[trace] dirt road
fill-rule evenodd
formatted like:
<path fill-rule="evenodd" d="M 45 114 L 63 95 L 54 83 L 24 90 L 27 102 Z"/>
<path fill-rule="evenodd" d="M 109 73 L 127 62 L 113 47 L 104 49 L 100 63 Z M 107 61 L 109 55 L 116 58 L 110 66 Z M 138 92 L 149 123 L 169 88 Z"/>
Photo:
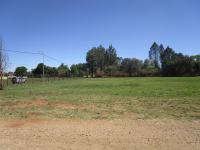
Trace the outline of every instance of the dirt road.
<path fill-rule="evenodd" d="M 62 150 L 118 150 L 157 149 L 170 150 L 174 149 L 187 150 L 200 150 L 200 121 L 191 121 L 157 120 L 114 120 L 110 121 L 106 120 L 40 120 L 18 121 L 10 121 L 0 120 L 0 150 Z"/>

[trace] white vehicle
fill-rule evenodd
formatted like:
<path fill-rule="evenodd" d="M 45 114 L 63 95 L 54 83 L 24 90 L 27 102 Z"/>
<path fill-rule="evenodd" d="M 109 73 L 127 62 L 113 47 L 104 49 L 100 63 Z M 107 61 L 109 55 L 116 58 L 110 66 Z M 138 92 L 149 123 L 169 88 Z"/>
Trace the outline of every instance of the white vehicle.
<path fill-rule="evenodd" d="M 16 76 L 12 78 L 12 83 L 15 84 L 25 83 L 27 78 L 28 77 L 16 77 Z"/>

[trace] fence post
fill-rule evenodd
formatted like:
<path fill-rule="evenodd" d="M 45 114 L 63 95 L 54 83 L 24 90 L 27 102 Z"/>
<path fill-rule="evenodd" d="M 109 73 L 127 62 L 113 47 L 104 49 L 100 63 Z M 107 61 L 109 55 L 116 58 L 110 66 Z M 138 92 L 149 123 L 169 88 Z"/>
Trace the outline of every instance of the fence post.
<path fill-rule="evenodd" d="M 7 75 L 7 77 L 7 85 L 8 87 L 8 83 L 9 79 Z"/>

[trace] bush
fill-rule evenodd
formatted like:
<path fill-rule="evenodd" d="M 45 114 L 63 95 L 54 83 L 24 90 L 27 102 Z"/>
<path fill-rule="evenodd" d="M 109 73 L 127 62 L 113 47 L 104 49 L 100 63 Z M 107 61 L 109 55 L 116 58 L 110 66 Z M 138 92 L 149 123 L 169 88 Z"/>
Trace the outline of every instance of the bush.
<path fill-rule="evenodd" d="M 95 74 L 95 77 L 104 77 L 105 73 L 102 71 L 98 69 Z"/>
<path fill-rule="evenodd" d="M 115 72 L 111 75 L 114 77 L 128 77 L 129 75 L 129 74 L 124 72 L 118 71 Z"/>
<path fill-rule="evenodd" d="M 149 76 L 159 76 L 160 74 L 159 70 L 155 68 L 145 68 L 147 69 L 142 69 L 140 73 L 140 76 L 148 77 Z"/>

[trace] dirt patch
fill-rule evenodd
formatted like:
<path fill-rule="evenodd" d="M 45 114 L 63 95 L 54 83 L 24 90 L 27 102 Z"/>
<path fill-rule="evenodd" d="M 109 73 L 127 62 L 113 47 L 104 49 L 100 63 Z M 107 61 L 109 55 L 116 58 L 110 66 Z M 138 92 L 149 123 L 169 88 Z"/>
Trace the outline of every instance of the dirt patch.
<path fill-rule="evenodd" d="M 42 122 L 42 120 L 36 119 L 28 119 L 30 120 L 25 120 L 11 121 L 6 125 L 6 127 L 13 128 L 20 128 L 24 126 L 28 126 L 27 125 L 29 126 L 34 124 L 38 124 Z"/>
<path fill-rule="evenodd" d="M 13 128 L 17 128 L 22 126 L 26 123 L 22 122 L 16 122 L 9 124 L 8 127 Z"/>
<path fill-rule="evenodd" d="M 171 149 L 177 149 L 186 150 L 191 149 L 196 150 L 200 149 L 200 121 L 186 121 L 164 120 L 114 120 L 110 121 L 106 120 L 90 120 L 86 121 L 82 120 L 28 120 L 26 121 L 0 121 L 0 148 L 5 150 L 10 149 L 15 149 L 28 150 L 35 149 L 39 150 L 48 149 L 52 150 L 55 149 L 78 150 L 76 149 L 86 150 L 90 149 L 101 150 L 123 150 L 144 149 L 153 150 L 158 149 L 158 150 L 162 149 L 166 150 Z"/>
<path fill-rule="evenodd" d="M 89 104 L 85 105 L 81 104 L 74 104 L 62 102 L 57 102 L 50 105 L 52 106 L 63 109 L 94 109 L 97 107 L 93 104 Z"/>
<path fill-rule="evenodd" d="M 31 100 L 23 101 L 7 102 L 2 102 L 0 103 L 0 107 L 14 107 L 21 108 L 38 107 L 43 107 L 47 106 L 60 108 L 63 109 L 95 109 L 96 107 L 96 105 L 92 104 L 85 104 L 87 105 L 79 104 L 74 104 L 65 102 L 61 102 L 55 101 L 49 102 L 48 100 L 44 100 L 40 99 L 42 100 Z"/>
<path fill-rule="evenodd" d="M 17 103 L 17 107 L 23 107 L 21 108 L 30 107 L 37 107 L 46 106 L 50 103 L 46 100 L 34 100 L 30 101 L 26 101 L 20 102 Z"/>
<path fill-rule="evenodd" d="M 62 103 L 58 102 L 54 104 L 52 104 L 52 106 L 63 109 L 74 109 L 81 108 L 79 106 L 68 103 Z"/>
<path fill-rule="evenodd" d="M 13 101 L 7 102 L 2 102 L 0 103 L 0 107 L 16 107 L 21 108 L 30 107 L 34 107 L 45 106 L 49 104 L 50 103 L 46 100 L 29 100 L 25 101 L 17 101 L 11 102 Z"/>
<path fill-rule="evenodd" d="M 27 118 L 36 118 L 40 116 L 42 114 L 38 112 L 27 112 Z"/>

